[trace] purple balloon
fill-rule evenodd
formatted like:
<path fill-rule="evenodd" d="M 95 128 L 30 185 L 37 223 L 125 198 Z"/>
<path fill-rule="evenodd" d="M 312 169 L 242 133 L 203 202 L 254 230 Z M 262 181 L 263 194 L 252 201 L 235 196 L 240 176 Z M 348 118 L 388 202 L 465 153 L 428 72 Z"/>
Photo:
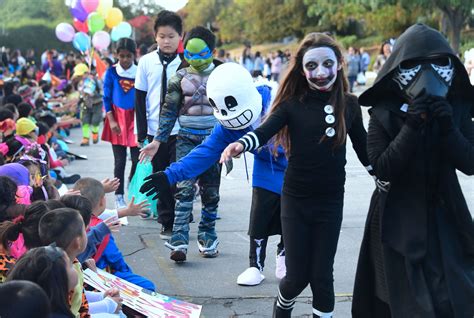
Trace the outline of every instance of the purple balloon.
<path fill-rule="evenodd" d="M 72 5 L 70 9 L 70 14 L 71 12 L 72 16 L 82 22 L 86 21 L 88 14 L 86 10 L 82 7 L 81 2 L 80 0 L 75 0 Z"/>

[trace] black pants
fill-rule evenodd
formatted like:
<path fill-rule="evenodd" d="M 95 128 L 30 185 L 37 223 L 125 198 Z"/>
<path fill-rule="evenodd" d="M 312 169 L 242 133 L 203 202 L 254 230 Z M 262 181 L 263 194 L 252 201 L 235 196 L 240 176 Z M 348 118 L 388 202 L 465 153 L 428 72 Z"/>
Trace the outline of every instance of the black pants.
<path fill-rule="evenodd" d="M 250 236 L 249 263 L 250 267 L 256 267 L 262 272 L 265 264 L 266 254 L 266 249 L 268 241 L 268 237 L 258 238 Z M 284 249 L 283 238 L 281 238 L 279 243 L 277 246 L 277 254 L 280 255 Z"/>
<path fill-rule="evenodd" d="M 313 296 L 313 308 L 321 312 L 328 313 L 334 311 L 333 265 L 342 221 L 343 193 L 323 195 L 307 198 L 296 198 L 282 193 L 282 228 L 286 257 L 285 261 L 287 271 L 286 275 L 280 282 L 279 289 L 284 305 L 294 304 L 294 299 L 310 284 Z"/>
<path fill-rule="evenodd" d="M 248 233 L 250 237 L 250 242 L 249 259 L 250 267 L 256 267 L 261 271 L 263 270 L 266 256 L 266 248 L 269 236 L 280 234 L 281 236 L 281 196 L 278 194 L 268 190 L 258 187 L 253 187 L 252 198 L 249 227 Z M 283 238 L 282 237 L 277 249 L 277 254 L 281 254 L 284 249 Z"/>
<path fill-rule="evenodd" d="M 168 142 L 164 143 L 160 143 L 160 146 L 158 151 L 153 158 L 151 162 L 153 167 L 153 172 L 163 171 L 172 163 L 176 161 L 176 136 L 174 135 L 169 137 Z M 162 224 L 165 228 L 172 228 L 173 226 L 175 215 L 174 209 L 175 207 L 175 201 L 174 196 L 176 189 L 173 184 L 170 195 L 166 197 L 159 200 L 157 204 L 158 218 L 158 223 Z M 153 140 L 153 136 L 148 136 L 148 138 L 151 142 Z"/>
<path fill-rule="evenodd" d="M 114 158 L 114 176 L 120 180 L 120 184 L 118 188 L 115 192 L 115 194 L 124 194 L 124 184 L 125 182 L 124 177 L 126 164 L 127 154 L 127 147 L 120 145 L 112 145 L 112 147 Z M 133 177 L 135 172 L 139 157 L 139 151 L 138 147 L 130 147 L 131 158 L 132 160 L 132 164 L 130 172 L 128 179 L 129 183 Z"/>

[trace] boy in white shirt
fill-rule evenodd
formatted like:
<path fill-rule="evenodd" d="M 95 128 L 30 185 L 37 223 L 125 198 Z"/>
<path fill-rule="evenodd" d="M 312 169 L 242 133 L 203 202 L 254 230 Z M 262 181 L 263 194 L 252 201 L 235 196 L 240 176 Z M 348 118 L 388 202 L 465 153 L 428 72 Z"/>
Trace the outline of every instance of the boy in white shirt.
<path fill-rule="evenodd" d="M 158 130 L 160 110 L 166 96 L 167 82 L 176 72 L 181 63 L 181 59 L 177 53 L 178 46 L 182 37 L 183 29 L 181 18 L 174 12 L 163 10 L 157 16 L 154 27 L 156 41 L 158 45 L 158 49 L 142 56 L 139 62 L 135 81 L 136 97 L 135 109 L 136 115 L 137 138 L 141 148 L 145 140 L 152 141 Z M 177 122 L 167 143 L 162 143 L 152 158 L 153 172 L 162 171 L 176 160 L 176 136 L 180 126 Z M 158 222 L 163 225 L 159 236 L 163 239 L 169 239 L 171 235 L 174 221 L 174 190 L 168 197 L 158 201 Z"/>

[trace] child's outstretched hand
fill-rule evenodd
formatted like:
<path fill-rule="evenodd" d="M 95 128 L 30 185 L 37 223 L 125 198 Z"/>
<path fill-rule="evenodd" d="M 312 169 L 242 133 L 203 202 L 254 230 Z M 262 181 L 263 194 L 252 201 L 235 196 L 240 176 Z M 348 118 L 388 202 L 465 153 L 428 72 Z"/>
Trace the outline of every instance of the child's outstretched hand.
<path fill-rule="evenodd" d="M 243 152 L 244 148 L 242 144 L 238 142 L 234 142 L 234 143 L 229 144 L 224 150 L 221 155 L 220 161 L 218 162 L 223 163 L 224 163 L 228 161 L 233 157 L 237 157 L 238 156 Z"/>
<path fill-rule="evenodd" d="M 110 232 L 118 232 L 121 225 L 120 222 L 119 218 L 116 217 L 116 216 L 112 216 L 104 220 L 105 225 L 109 228 Z"/>
<path fill-rule="evenodd" d="M 127 216 L 141 216 L 146 217 L 148 214 L 148 212 L 150 205 L 147 200 L 145 200 L 139 203 L 135 204 L 135 197 L 133 196 L 128 205 L 127 208 L 118 211 L 120 217 Z"/>
<path fill-rule="evenodd" d="M 107 178 L 101 181 L 104 188 L 105 193 L 108 193 L 113 192 L 117 190 L 120 184 L 120 180 L 117 178 L 115 178 L 111 179 Z"/>
<path fill-rule="evenodd" d="M 144 147 L 140 149 L 139 160 L 140 163 L 144 163 L 148 161 L 151 161 L 158 151 L 158 150 L 160 146 L 160 142 L 156 140 L 153 140 L 153 141 Z"/>

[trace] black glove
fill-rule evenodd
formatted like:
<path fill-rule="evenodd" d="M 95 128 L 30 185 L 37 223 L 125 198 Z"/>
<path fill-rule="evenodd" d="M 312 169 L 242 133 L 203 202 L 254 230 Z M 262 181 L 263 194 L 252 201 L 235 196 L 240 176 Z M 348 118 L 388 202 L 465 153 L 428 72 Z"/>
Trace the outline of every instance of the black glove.
<path fill-rule="evenodd" d="M 447 135 L 453 128 L 452 111 L 452 107 L 446 99 L 442 98 L 436 98 L 432 104 L 430 105 L 430 109 L 433 117 L 438 121 L 439 126 L 441 135 Z"/>
<path fill-rule="evenodd" d="M 408 108 L 407 113 L 406 120 L 406 124 L 412 128 L 417 129 L 422 125 L 425 120 L 422 115 L 426 116 L 428 112 L 429 107 L 430 95 L 423 94 L 419 97 L 415 98 Z"/>
<path fill-rule="evenodd" d="M 153 200 L 159 198 L 165 194 L 171 192 L 170 185 L 168 179 L 166 175 L 163 171 L 159 171 L 150 175 L 144 179 L 145 183 L 141 187 L 139 191 L 144 194 L 148 196 L 152 196 L 154 194 Z"/>

